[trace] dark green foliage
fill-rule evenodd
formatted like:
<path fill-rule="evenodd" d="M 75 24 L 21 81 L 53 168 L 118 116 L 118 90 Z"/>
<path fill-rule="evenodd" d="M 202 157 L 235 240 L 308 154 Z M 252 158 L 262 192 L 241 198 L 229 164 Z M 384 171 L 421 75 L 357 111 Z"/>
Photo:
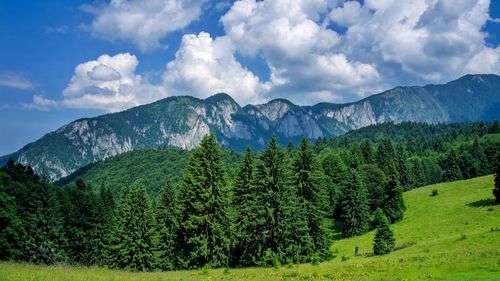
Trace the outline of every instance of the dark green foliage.
<path fill-rule="evenodd" d="M 497 157 L 498 160 L 497 161 L 495 164 L 495 169 L 494 167 L 495 175 L 495 180 L 493 192 L 494 196 L 495 196 L 496 202 L 500 204 L 500 154 L 498 154 Z"/>
<path fill-rule="evenodd" d="M 389 222 L 394 223 L 399 221 L 403 219 L 406 208 L 403 198 L 403 192 L 401 187 L 398 181 L 395 177 L 389 177 L 386 186 L 386 199 L 385 203 L 383 207 L 384 212 Z"/>
<path fill-rule="evenodd" d="M 136 271 L 147 271 L 155 269 L 158 264 L 158 236 L 154 214 L 150 200 L 143 186 L 139 184 L 134 184 L 129 188 L 125 188 L 122 193 L 118 207 L 116 230 L 114 230 L 117 237 L 119 253 L 117 264 L 120 268 L 124 268 Z"/>
<path fill-rule="evenodd" d="M 163 270 L 173 270 L 176 268 L 177 260 L 177 254 L 179 253 L 180 247 L 177 234 L 179 229 L 180 209 L 177 191 L 168 181 L 160 194 L 156 206 L 156 217 L 159 236 L 159 267 Z"/>
<path fill-rule="evenodd" d="M 249 246 L 251 243 L 256 241 L 257 229 L 257 218 L 256 214 L 261 207 L 256 199 L 258 198 L 259 192 L 256 188 L 254 183 L 255 173 L 255 162 L 253 153 L 249 147 L 248 147 L 243 155 L 233 189 L 234 197 L 233 201 L 236 214 L 235 226 L 236 230 L 236 239 L 237 243 L 235 248 L 234 255 L 235 262 L 244 265 L 254 265 L 253 249 Z"/>
<path fill-rule="evenodd" d="M 399 178 L 400 183 L 405 190 L 409 189 L 410 186 L 409 171 L 407 164 L 408 155 L 405 147 L 403 144 L 399 143 L 396 147 L 396 167 Z M 424 180 L 421 182 L 425 182 L 425 178 Z"/>
<path fill-rule="evenodd" d="M 399 175 L 397 170 L 396 161 L 396 153 L 393 146 L 392 142 L 388 139 L 384 139 L 378 147 L 376 157 L 376 161 L 378 166 L 384 173 L 388 177 L 393 176 L 399 179 Z"/>
<path fill-rule="evenodd" d="M 366 164 L 373 164 L 375 161 L 375 152 L 370 141 L 369 140 L 365 140 L 360 143 L 360 147 L 361 153 L 363 157 L 363 162 Z"/>
<path fill-rule="evenodd" d="M 454 181 L 458 180 L 463 179 L 463 175 L 458 163 L 459 163 L 459 159 L 458 159 L 456 151 L 452 148 L 446 155 L 444 159 L 443 160 L 443 180 L 448 181 Z"/>
<path fill-rule="evenodd" d="M 390 227 L 389 222 L 382 210 L 378 209 L 375 213 L 375 221 L 376 231 L 374 239 L 374 244 L 373 249 L 375 255 L 382 255 L 387 254 L 393 251 L 395 247 L 395 242 L 394 235 Z"/>
<path fill-rule="evenodd" d="M 324 178 L 314 156 L 308 141 L 305 137 L 300 144 L 294 160 L 292 169 L 293 171 L 294 183 L 298 191 L 301 208 L 306 214 L 307 223 L 309 230 L 309 235 L 313 241 L 312 250 L 315 255 L 319 255 L 320 260 L 329 258 L 331 254 L 329 249 L 331 245 L 329 223 L 327 218 L 328 204 L 328 197 L 326 192 Z"/>
<path fill-rule="evenodd" d="M 341 205 L 341 216 L 344 224 L 344 228 L 343 232 L 345 237 L 349 237 L 363 234 L 368 230 L 369 214 L 369 202 L 366 190 L 358 174 L 355 170 L 350 170 L 345 186 L 343 189 Z"/>
<path fill-rule="evenodd" d="M 366 188 L 369 195 L 370 201 L 370 209 L 373 211 L 378 208 L 382 208 L 384 204 L 386 198 L 385 187 L 386 186 L 385 177 L 383 173 L 377 166 L 372 164 L 364 165 L 359 167 L 359 174 L 362 182 Z"/>
<path fill-rule="evenodd" d="M 14 197 L 11 196 L 4 192 L 3 187 L 6 185 L 7 177 L 3 172 L 0 172 L 0 260 L 4 260 L 9 258 L 13 258 L 15 259 L 21 257 L 22 243 L 24 242 L 19 238 L 25 238 L 26 234 L 21 221 L 17 215 L 17 209 Z"/>
<path fill-rule="evenodd" d="M 312 247 L 312 240 L 310 236 L 304 211 L 300 209 L 300 203 L 297 197 L 298 192 L 291 183 L 291 179 L 287 170 L 288 162 L 284 151 L 278 147 L 277 141 L 274 135 L 269 143 L 267 149 L 260 153 L 257 163 L 255 182 L 258 195 L 256 199 L 260 207 L 256 213 L 257 232 L 249 246 L 254 252 L 255 262 L 264 265 L 268 265 L 271 256 L 278 259 L 281 264 L 286 263 L 288 258 L 294 262 L 301 262 L 305 261 Z"/>
<path fill-rule="evenodd" d="M 232 223 L 230 198 L 225 179 L 221 153 L 213 135 L 204 137 L 199 148 L 193 152 L 184 174 L 181 186 L 183 210 L 181 222 L 181 232 L 184 254 L 182 261 L 183 267 L 200 267 L 204 266 L 221 267 L 229 264 L 232 241 L 231 227 Z"/>
<path fill-rule="evenodd" d="M 326 187 L 328 193 L 329 199 L 330 211 L 330 216 L 334 216 L 338 217 L 340 210 L 340 200 L 343 187 L 345 183 L 345 176 L 347 172 L 347 168 L 338 155 L 331 152 L 327 152 L 322 162 L 323 171 L 325 175 Z"/>

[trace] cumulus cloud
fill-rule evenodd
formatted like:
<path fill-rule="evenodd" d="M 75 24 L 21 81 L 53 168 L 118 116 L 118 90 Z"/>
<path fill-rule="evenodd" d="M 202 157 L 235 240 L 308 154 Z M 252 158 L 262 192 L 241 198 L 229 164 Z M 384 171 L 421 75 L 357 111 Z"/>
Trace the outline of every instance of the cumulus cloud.
<path fill-rule="evenodd" d="M 337 33 L 328 27 L 328 11 L 332 8 L 336 1 L 317 0 L 312 1 L 265 1 L 244 0 L 236 2 L 226 14 L 221 18 L 226 34 L 234 43 L 238 51 L 245 55 L 252 56 L 258 56 L 265 60 L 271 71 L 272 95 L 282 96 L 286 93 L 286 97 L 296 101 L 303 102 L 308 93 L 313 97 L 320 93 L 322 97 L 338 97 L 337 93 L 355 93 L 361 95 L 374 88 L 380 78 L 376 66 L 358 61 L 348 57 L 338 49 L 341 38 Z"/>
<path fill-rule="evenodd" d="M 0 76 L 0 87 L 5 87 L 23 90 L 33 89 L 33 85 L 30 81 L 23 77 L 13 73 L 1 73 Z"/>
<path fill-rule="evenodd" d="M 135 56 L 128 53 L 125 53 L 112 56 L 105 54 L 94 60 L 79 64 L 75 69 L 74 74 L 68 86 L 63 92 L 63 100 L 51 100 L 35 95 L 31 104 L 25 105 L 26 108 L 45 110 L 56 107 L 85 108 L 99 109 L 108 112 L 112 112 L 151 102 L 166 96 L 166 92 L 162 87 L 151 84 L 136 73 L 136 68 L 139 62 Z"/>
<path fill-rule="evenodd" d="M 95 18 L 91 25 L 91 29 L 95 35 L 110 40 L 131 40 L 141 51 L 146 51 L 160 46 L 160 40 L 170 32 L 184 28 L 192 22 L 198 19 L 201 13 L 202 6 L 205 0 L 112 0 L 108 5 L 100 9 L 94 7 L 84 6 L 81 8 L 95 14 Z"/>
<path fill-rule="evenodd" d="M 380 70 L 386 68 L 385 75 L 390 76 L 390 70 L 395 70 L 394 63 L 398 66 L 409 76 L 433 82 L 441 82 L 455 78 L 468 72 L 473 68 L 483 68 L 484 72 L 493 71 L 498 73 L 498 68 L 490 63 L 480 65 L 476 63 L 487 57 L 493 62 L 498 61 L 498 51 L 487 46 L 484 42 L 487 34 L 481 29 L 489 18 L 488 12 L 490 1 L 486 0 L 466 0 L 462 1 L 442 0 L 414 0 L 408 1 L 386 0 L 382 1 L 368 0 L 361 4 L 357 2 L 349 1 L 332 10 L 330 14 L 332 21 L 345 26 L 347 30 L 346 34 L 341 36 L 341 49 L 350 57 L 365 63 L 378 65 Z M 350 14 L 356 15 L 355 20 L 348 18 Z"/>
<path fill-rule="evenodd" d="M 261 83 L 258 77 L 240 64 L 235 58 L 233 54 L 235 50 L 231 41 L 226 37 L 211 38 L 210 34 L 202 32 L 197 35 L 193 34 L 184 35 L 181 45 L 176 54 L 175 60 L 168 63 L 164 78 L 165 87 L 172 93 L 193 95 L 199 97 L 204 98 L 218 92 L 225 92 L 230 94 L 239 102 L 244 104 L 251 102 L 259 101 L 260 97 L 259 95 L 267 90 L 268 86 L 266 83 Z"/>

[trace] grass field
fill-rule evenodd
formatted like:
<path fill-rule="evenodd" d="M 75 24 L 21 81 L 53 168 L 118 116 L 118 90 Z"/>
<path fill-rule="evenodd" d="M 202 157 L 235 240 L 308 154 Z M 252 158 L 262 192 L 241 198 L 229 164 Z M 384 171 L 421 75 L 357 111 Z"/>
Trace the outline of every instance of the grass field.
<path fill-rule="evenodd" d="M 396 244 L 399 249 L 389 255 L 377 257 L 370 256 L 372 245 L 373 232 L 354 238 L 337 240 L 331 248 L 336 256 L 330 261 L 315 265 L 308 264 L 275 268 L 260 268 L 181 271 L 158 273 L 135 273 L 102 269 L 62 266 L 39 266 L 6 262 L 0 264 L 0 281 L 30 280 L 37 281 L 53 280 L 57 281 L 68 280 L 294 280 L 500 280 L 500 206 L 494 204 L 492 192 L 493 184 L 493 176 L 488 176 L 468 180 L 427 186 L 405 193 L 406 208 L 405 219 L 392 227 L 396 236 Z M 364 255 L 354 256 L 354 250 L 357 245 Z M 433 189 L 438 189 L 438 196 L 430 196 Z"/>

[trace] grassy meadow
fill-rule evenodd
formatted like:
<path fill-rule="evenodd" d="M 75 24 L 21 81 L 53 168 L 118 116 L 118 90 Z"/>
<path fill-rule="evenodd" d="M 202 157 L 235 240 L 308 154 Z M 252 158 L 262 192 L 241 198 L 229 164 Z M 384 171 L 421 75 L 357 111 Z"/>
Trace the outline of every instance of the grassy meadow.
<path fill-rule="evenodd" d="M 500 205 L 495 205 L 492 193 L 493 176 L 486 176 L 473 179 L 432 185 L 406 192 L 404 196 L 407 208 L 404 220 L 391 226 L 396 236 L 396 251 L 384 256 L 371 256 L 373 231 L 358 237 L 336 240 L 332 248 L 335 257 L 331 260 L 320 264 L 284 265 L 278 268 L 212 269 L 205 269 L 186 271 L 139 273 L 93 268 L 62 266 L 41 266 L 6 262 L 0 263 L 0 281 L 34 280 L 39 281 L 52 280 L 56 281 L 69 280 L 209 280 L 500 280 Z M 355 247 L 359 247 L 360 255 L 355 256 Z M 439 195 L 431 196 L 433 190 L 437 190 Z"/>

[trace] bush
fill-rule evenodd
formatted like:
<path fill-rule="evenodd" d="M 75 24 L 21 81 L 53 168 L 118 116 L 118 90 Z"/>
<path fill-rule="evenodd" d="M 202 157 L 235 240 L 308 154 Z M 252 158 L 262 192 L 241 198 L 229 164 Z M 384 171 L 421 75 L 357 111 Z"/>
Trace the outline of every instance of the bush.
<path fill-rule="evenodd" d="M 432 196 L 437 196 L 438 194 L 438 190 L 437 189 L 433 189 L 431 195 Z"/>

